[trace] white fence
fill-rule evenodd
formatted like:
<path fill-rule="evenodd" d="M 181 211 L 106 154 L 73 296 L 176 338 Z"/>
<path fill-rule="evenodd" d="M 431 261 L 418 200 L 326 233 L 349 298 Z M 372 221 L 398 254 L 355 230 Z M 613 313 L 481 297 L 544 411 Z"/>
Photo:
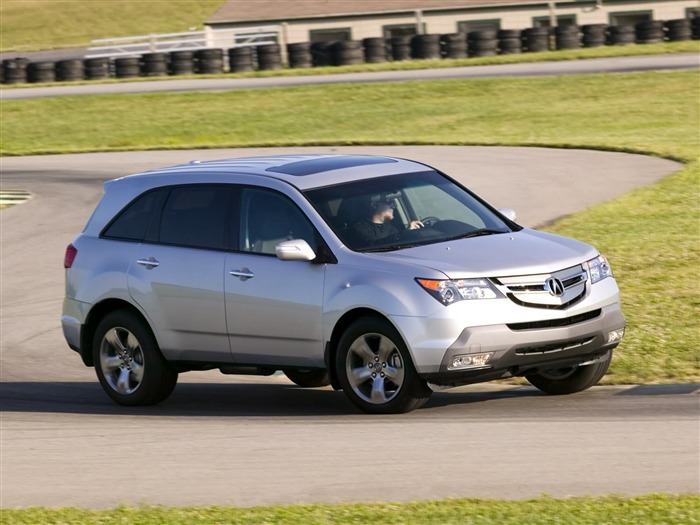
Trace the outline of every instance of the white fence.
<path fill-rule="evenodd" d="M 209 48 L 227 48 L 246 46 L 255 46 L 274 43 L 286 44 L 286 37 L 282 25 L 271 25 L 240 29 L 213 29 L 206 26 L 204 31 L 146 35 L 127 37 L 92 40 L 93 46 L 89 47 L 85 58 L 138 56 L 147 53 L 179 51 L 188 51 Z"/>

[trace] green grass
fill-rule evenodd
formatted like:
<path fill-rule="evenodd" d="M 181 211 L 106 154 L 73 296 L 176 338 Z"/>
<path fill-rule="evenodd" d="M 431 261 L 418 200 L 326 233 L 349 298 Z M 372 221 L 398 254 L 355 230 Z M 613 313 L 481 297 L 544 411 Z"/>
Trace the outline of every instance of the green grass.
<path fill-rule="evenodd" d="M 699 382 L 700 326 L 698 319 L 700 271 L 700 178 L 697 89 L 699 76 L 695 71 L 574 76 L 553 78 L 492 79 L 320 86 L 214 93 L 160 94 L 39 99 L 0 102 L 0 152 L 5 155 L 144 149 L 372 144 L 450 144 L 572 147 L 644 153 L 682 160 L 687 166 L 665 180 L 557 223 L 549 229 L 591 243 L 611 258 L 621 290 L 629 328 L 604 383 Z"/>
<path fill-rule="evenodd" d="M 39 523 L 43 525 L 83 524 L 116 525 L 126 524 L 135 525 L 158 524 L 181 525 L 214 524 L 319 525 L 343 525 L 357 523 L 371 523 L 375 525 L 398 525 L 418 523 L 426 525 L 551 525 L 557 524 L 586 525 L 691 525 L 700 523 L 700 498 L 696 496 L 648 495 L 634 498 L 617 497 L 556 499 L 545 497 L 521 501 L 462 499 L 402 504 L 333 505 L 307 505 L 279 507 L 238 508 L 224 507 L 174 508 L 151 507 L 135 508 L 124 508 L 102 511 L 71 509 L 49 509 L 3 510 L 0 521 L 5 525 L 27 525 Z"/>
<path fill-rule="evenodd" d="M 1 0 L 0 5 L 0 51 L 26 51 L 88 45 L 92 39 L 187 31 L 194 25 L 201 31 L 204 22 L 223 4 L 225 0 L 187 0 L 165 1 L 121 0 Z"/>
<path fill-rule="evenodd" d="M 698 72 L 593 75 L 544 78 L 458 80 L 369 84 L 345 84 L 243 91 L 66 97 L 0 102 L 2 112 L 0 153 L 4 155 L 141 149 L 330 144 L 422 144 L 547 145 L 561 147 L 585 147 L 645 152 L 686 159 L 696 153 L 698 108 L 693 96 L 698 80 Z"/>

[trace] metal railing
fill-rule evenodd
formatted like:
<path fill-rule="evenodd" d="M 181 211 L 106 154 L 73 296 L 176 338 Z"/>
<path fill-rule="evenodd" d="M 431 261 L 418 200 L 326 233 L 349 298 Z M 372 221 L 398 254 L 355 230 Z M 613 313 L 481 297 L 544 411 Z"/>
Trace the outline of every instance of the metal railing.
<path fill-rule="evenodd" d="M 208 48 L 228 48 L 246 46 L 255 46 L 274 43 L 284 43 L 284 33 L 281 25 L 271 25 L 246 28 L 228 29 L 214 29 L 207 27 L 202 31 L 143 35 L 126 37 L 91 40 L 92 45 L 84 57 L 88 58 L 138 56 L 147 53 L 179 51 L 190 51 Z"/>

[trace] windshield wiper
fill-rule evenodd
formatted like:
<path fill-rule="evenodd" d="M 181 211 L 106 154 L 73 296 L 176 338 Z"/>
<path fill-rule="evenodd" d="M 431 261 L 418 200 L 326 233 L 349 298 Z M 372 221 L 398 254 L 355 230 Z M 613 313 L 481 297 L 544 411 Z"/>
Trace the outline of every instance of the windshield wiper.
<path fill-rule="evenodd" d="M 373 253 L 393 251 L 401 249 L 409 248 L 419 246 L 422 244 L 393 244 L 395 245 L 390 245 L 373 248 L 368 249 L 363 251 L 366 253 Z"/>
<path fill-rule="evenodd" d="M 487 228 L 479 229 L 452 237 L 446 240 L 454 240 L 482 236 L 496 234 L 508 233 L 507 231 L 491 229 Z"/>

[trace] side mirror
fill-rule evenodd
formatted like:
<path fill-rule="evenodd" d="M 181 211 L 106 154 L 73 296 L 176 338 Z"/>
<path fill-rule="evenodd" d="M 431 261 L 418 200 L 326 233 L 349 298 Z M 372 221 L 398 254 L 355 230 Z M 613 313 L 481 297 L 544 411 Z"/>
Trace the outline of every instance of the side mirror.
<path fill-rule="evenodd" d="M 316 258 L 316 254 L 314 251 L 306 241 L 302 239 L 293 239 L 295 240 L 283 241 L 275 246 L 275 250 L 277 258 L 284 261 L 311 261 Z"/>
<path fill-rule="evenodd" d="M 517 218 L 517 214 L 516 213 L 513 209 L 507 208 L 502 208 L 497 210 L 508 219 L 513 222 L 516 222 Z"/>

